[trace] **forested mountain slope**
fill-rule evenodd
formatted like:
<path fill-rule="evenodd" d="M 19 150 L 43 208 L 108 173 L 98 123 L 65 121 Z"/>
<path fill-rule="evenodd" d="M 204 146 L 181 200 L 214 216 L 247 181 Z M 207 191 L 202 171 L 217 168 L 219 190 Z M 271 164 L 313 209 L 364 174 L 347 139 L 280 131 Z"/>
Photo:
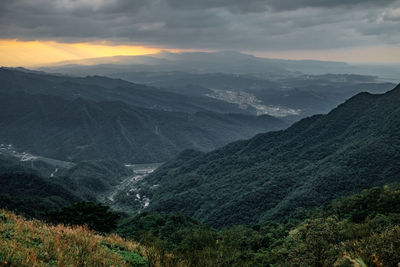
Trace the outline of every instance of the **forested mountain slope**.
<path fill-rule="evenodd" d="M 72 77 L 17 69 L 0 68 L 0 92 L 8 94 L 18 92 L 24 92 L 30 94 L 38 94 L 55 96 L 59 96 L 68 99 L 75 99 L 82 98 L 95 101 L 121 101 L 127 104 L 145 108 L 166 111 L 173 111 L 193 113 L 201 111 L 209 111 L 221 113 L 249 113 L 235 105 L 207 97 L 195 96 L 187 96 L 175 93 L 163 91 L 153 87 L 132 83 L 119 79 L 113 79 L 102 76 Z"/>
<path fill-rule="evenodd" d="M 136 185 L 141 189 L 140 194 L 150 198 L 149 211 L 181 212 L 215 226 L 221 226 L 244 223 L 257 223 L 272 219 L 279 219 L 296 211 L 297 208 L 318 206 L 330 200 L 375 186 L 393 183 L 400 181 L 400 105 L 400 85 L 393 90 L 379 96 L 361 92 L 327 114 L 314 116 L 302 120 L 286 130 L 258 135 L 248 140 L 235 142 L 209 153 L 187 151 L 165 165 Z"/>
<path fill-rule="evenodd" d="M 17 168 L 12 169 L 14 170 L 9 169 L 6 171 L 3 169 L 0 170 L 0 209 L 5 209 L 14 211 L 29 217 L 42 218 L 44 217 L 46 212 L 54 210 L 70 205 L 75 202 L 82 200 L 63 187 L 51 181 L 36 174 L 27 172 Z"/>
<path fill-rule="evenodd" d="M 140 162 L 161 162 L 169 159 L 184 149 L 191 148 L 203 150 L 210 150 L 234 140 L 251 137 L 257 133 L 281 128 L 285 126 L 283 122 L 271 116 L 253 116 L 241 114 L 223 114 L 211 112 L 197 112 L 193 114 L 180 112 L 170 112 L 133 106 L 119 101 L 104 101 L 98 102 L 82 98 L 68 99 L 59 96 L 36 94 L 32 94 L 18 91 L 0 93 L 0 144 L 12 144 L 24 151 L 43 156 L 61 160 L 76 161 L 94 159 L 112 159 L 127 163 Z"/>

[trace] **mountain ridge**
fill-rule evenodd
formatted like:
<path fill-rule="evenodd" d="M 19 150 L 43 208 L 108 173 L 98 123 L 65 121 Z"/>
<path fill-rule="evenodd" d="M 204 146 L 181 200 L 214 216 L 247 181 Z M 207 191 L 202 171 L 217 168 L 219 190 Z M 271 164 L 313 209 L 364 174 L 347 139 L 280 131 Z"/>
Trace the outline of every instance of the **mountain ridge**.
<path fill-rule="evenodd" d="M 224 225 L 257 223 L 268 220 L 282 218 L 302 207 L 307 208 L 321 205 L 335 198 L 357 192 L 361 189 L 399 181 L 395 174 L 400 170 L 397 163 L 400 158 L 400 153 L 395 149 L 400 147 L 400 112 L 396 101 L 400 99 L 400 85 L 390 92 L 379 95 L 361 93 L 351 98 L 326 115 L 317 115 L 301 120 L 285 130 L 257 135 L 249 140 L 235 142 L 214 151 L 203 154 L 196 154 L 191 158 L 187 151 L 183 157 L 167 163 L 136 185 L 142 189 L 141 193 L 150 197 L 149 211 L 173 212 L 180 211 L 187 215 L 192 216 L 212 225 L 220 227 Z"/>
<path fill-rule="evenodd" d="M 298 72 L 315 75 L 331 73 L 340 74 L 347 73 L 379 76 L 391 82 L 397 80 L 400 73 L 395 69 L 398 65 L 382 64 L 361 64 L 338 61 L 308 60 L 301 60 L 279 59 L 260 57 L 249 54 L 233 51 L 218 51 L 216 52 L 184 52 L 180 53 L 162 52 L 154 54 L 135 56 L 122 56 L 95 58 L 73 61 L 59 62 L 45 66 L 37 66 L 37 70 L 43 70 L 52 72 L 71 73 L 80 74 L 78 73 L 107 74 L 122 72 L 129 67 L 129 71 L 150 71 L 154 72 L 167 71 L 180 71 L 206 73 L 214 72 L 243 74 L 248 73 L 292 74 Z"/>
<path fill-rule="evenodd" d="M 269 116 L 255 117 L 247 115 L 221 114 L 210 112 L 198 112 L 191 114 L 180 112 L 167 112 L 131 106 L 120 101 L 110 101 L 96 102 L 80 97 L 70 100 L 58 96 L 31 94 L 20 92 L 6 94 L 2 93 L 0 123 L 4 129 L 0 135 L 0 143 L 14 144 L 31 153 L 52 158 L 69 161 L 80 160 L 113 158 L 127 163 L 152 162 L 161 162 L 173 156 L 181 150 L 192 147 L 207 150 L 211 149 L 235 139 L 240 139 L 270 129 L 284 127 L 284 123 L 277 119 Z"/>
<path fill-rule="evenodd" d="M 53 95 L 71 99 L 79 97 L 85 98 L 96 101 L 107 101 L 112 100 L 124 102 L 128 104 L 142 107 L 169 111 L 194 112 L 202 110 L 208 110 L 222 113 L 229 112 L 250 114 L 250 113 L 238 108 L 234 105 L 221 101 L 204 97 L 190 97 L 176 93 L 159 90 L 157 88 L 118 79 L 109 78 L 104 76 L 97 76 L 77 77 L 65 76 L 43 73 L 40 74 L 4 68 L 0 68 L 0 91 L 9 92 L 22 91 L 27 93 Z"/>

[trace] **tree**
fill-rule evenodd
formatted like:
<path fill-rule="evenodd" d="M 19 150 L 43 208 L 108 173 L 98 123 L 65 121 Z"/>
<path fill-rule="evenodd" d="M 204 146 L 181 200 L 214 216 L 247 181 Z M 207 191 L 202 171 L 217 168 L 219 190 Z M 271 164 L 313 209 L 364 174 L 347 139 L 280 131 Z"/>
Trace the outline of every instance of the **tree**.
<path fill-rule="evenodd" d="M 109 211 L 109 207 L 100 204 L 96 204 L 91 202 L 78 202 L 71 206 L 63 208 L 62 210 L 48 213 L 48 220 L 53 223 L 61 223 L 69 225 L 87 225 L 90 229 L 101 232 L 110 232 L 116 228 L 119 215 Z"/>
<path fill-rule="evenodd" d="M 317 267 L 328 266 L 333 266 L 340 254 L 340 250 L 337 245 L 341 239 L 341 224 L 336 219 L 332 218 L 322 219 L 324 218 L 316 218 L 318 219 L 307 220 L 304 224 L 292 231 L 289 238 L 286 241 L 285 247 L 279 253 L 279 261 L 284 262 L 286 266 L 313 266 Z"/>

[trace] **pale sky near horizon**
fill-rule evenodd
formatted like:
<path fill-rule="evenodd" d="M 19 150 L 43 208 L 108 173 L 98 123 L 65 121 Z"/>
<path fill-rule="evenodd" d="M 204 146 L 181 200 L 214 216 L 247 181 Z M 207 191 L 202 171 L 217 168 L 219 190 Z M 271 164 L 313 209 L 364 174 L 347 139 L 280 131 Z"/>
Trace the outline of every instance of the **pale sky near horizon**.
<path fill-rule="evenodd" d="M 133 55 L 150 54 L 165 50 L 173 52 L 188 51 L 208 51 L 235 50 L 263 57 L 291 59 L 308 59 L 362 63 L 400 63 L 400 0 L 301 0 L 297 1 L 285 0 L 146 0 L 3 0 L 0 4 L 0 66 L 26 66 L 43 65 L 60 61 L 120 55 Z"/>

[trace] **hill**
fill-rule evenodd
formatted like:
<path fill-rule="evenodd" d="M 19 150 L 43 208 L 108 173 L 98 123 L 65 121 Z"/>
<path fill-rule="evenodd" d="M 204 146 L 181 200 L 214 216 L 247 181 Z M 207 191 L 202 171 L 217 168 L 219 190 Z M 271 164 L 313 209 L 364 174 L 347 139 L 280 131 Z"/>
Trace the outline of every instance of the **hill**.
<path fill-rule="evenodd" d="M 390 81 L 396 81 L 400 73 L 398 65 L 384 64 L 350 64 L 343 62 L 308 60 L 291 60 L 271 59 L 233 51 L 221 51 L 217 52 L 188 52 L 178 53 L 162 52 L 157 54 L 136 56 L 123 56 L 92 58 L 80 60 L 61 62 L 51 65 L 38 68 L 50 72 L 66 73 L 74 75 L 94 75 L 99 74 L 108 76 L 113 75 L 120 77 L 129 73 L 138 72 L 144 72 L 159 73 L 164 72 L 179 71 L 195 73 L 228 73 L 239 74 L 260 73 L 276 75 L 289 74 L 296 72 L 301 72 L 308 75 L 335 74 L 341 74 L 346 73 L 350 74 L 373 75 L 377 75 Z"/>
<path fill-rule="evenodd" d="M 241 109 L 232 104 L 202 96 L 187 96 L 180 94 L 157 89 L 157 88 L 129 82 L 119 79 L 113 79 L 102 76 L 73 77 L 62 75 L 58 75 L 41 72 L 34 72 L 23 69 L 12 69 L 11 68 L 0 68 L 0 92 L 7 94 L 18 92 L 23 92 L 29 94 L 36 94 L 62 97 L 69 100 L 74 100 L 80 98 L 95 101 L 120 101 L 133 106 L 165 111 L 195 113 L 197 112 L 210 111 L 220 113 L 243 113 L 250 114 L 245 110 Z"/>
<path fill-rule="evenodd" d="M 112 151 L 108 151 L 107 157 L 127 162 L 147 162 L 164 161 L 183 149 L 192 147 L 203 150 L 208 150 L 237 139 L 241 139 L 277 127 L 284 127 L 283 123 L 269 116 L 258 117 L 235 114 L 230 112 L 246 112 L 226 102 L 204 97 L 191 97 L 158 90 L 154 88 L 135 84 L 120 80 L 97 76 L 82 78 L 52 75 L 21 70 L 2 68 L 0 72 L 0 93 L 2 97 L 2 113 L 0 123 L 6 131 L 0 134 L 0 141 L 4 144 L 12 144 L 23 150 L 39 155 L 68 161 L 106 158 L 103 146 L 113 147 Z M 96 140 L 95 134 L 99 128 L 107 127 L 100 140 Z M 49 138 L 46 142 L 37 136 Z M 95 146 L 93 141 L 97 141 L 98 147 L 89 147 Z M 68 125 L 60 122 L 70 121 Z M 65 147 L 61 146 L 67 140 Z M 116 122 L 118 116 L 120 121 Z M 24 135 L 28 136 L 26 141 Z M 170 122 L 167 126 L 166 121 Z"/>
<path fill-rule="evenodd" d="M 20 150 L 50 158 L 67 161 L 75 161 L 95 159 L 112 159 L 127 163 L 161 162 L 171 158 L 184 149 L 191 148 L 203 150 L 209 150 L 225 144 L 231 141 L 250 137 L 257 133 L 281 128 L 286 125 L 280 120 L 270 116 L 255 116 L 240 114 L 224 114 L 207 111 L 194 113 L 174 112 L 138 107 L 119 101 L 95 101 L 84 98 L 70 99 L 54 95 L 32 94 L 20 91 L 16 92 L 12 91 L 0 93 L 0 144 L 12 144 Z"/>
<path fill-rule="evenodd" d="M 48 225 L 36 220 L 26 220 L 9 212 L 0 210 L 0 265 L 23 266 L 52 266 L 56 265 L 77 266 L 242 266 L 384 266 L 395 266 L 400 262 L 399 245 L 400 230 L 398 224 L 400 217 L 399 205 L 400 201 L 400 187 L 383 186 L 361 191 L 361 193 L 333 201 L 321 209 L 306 211 L 307 215 L 301 220 L 291 218 L 288 223 L 269 222 L 249 227 L 243 226 L 234 226 L 217 231 L 194 220 L 178 214 L 159 214 L 143 213 L 121 221 L 117 229 L 117 233 L 133 241 L 126 240 L 116 235 L 106 235 L 93 232 L 82 226 L 56 226 Z"/>
<path fill-rule="evenodd" d="M 71 192 L 60 185 L 38 175 L 34 173 L 30 173 L 25 169 L 14 167 L 11 169 L 0 169 L 0 208 L 14 211 L 29 217 L 43 218 L 46 212 L 58 209 L 64 207 L 81 200 Z"/>
<path fill-rule="evenodd" d="M 0 265 L 5 266 L 112 266 L 147 266 L 147 262 L 143 256 L 146 252 L 145 248 L 134 242 L 127 241 L 117 236 L 105 236 L 99 235 L 83 226 L 68 227 L 60 225 L 56 226 L 51 226 L 35 220 L 31 221 L 24 220 L 23 218 L 12 213 L 0 211 Z"/>
<path fill-rule="evenodd" d="M 258 223 L 273 219 L 281 219 L 301 208 L 319 206 L 336 198 L 360 191 L 364 188 L 399 182 L 400 138 L 400 85 L 390 92 L 379 95 L 364 93 L 358 94 L 325 115 L 317 115 L 301 120 L 286 130 L 258 135 L 248 140 L 235 142 L 209 153 L 204 153 L 187 151 L 161 167 L 152 174 L 136 184 L 135 188 L 141 196 L 145 196 L 151 200 L 147 210 L 165 212 L 181 212 L 214 226 L 221 227 L 234 224 L 247 224 Z"/>
<path fill-rule="evenodd" d="M 375 72 L 367 71 L 369 76 L 361 75 L 366 66 L 354 66 L 341 62 L 301 61 L 275 60 L 267 59 L 230 51 L 221 52 L 169 53 L 163 53 L 147 56 L 129 56 L 102 58 L 89 60 L 91 64 L 85 64 L 81 62 L 69 62 L 73 65 L 56 66 L 43 69 L 50 71 L 78 75 L 96 75 L 100 74 L 150 86 L 155 86 L 159 90 L 190 96 L 194 99 L 212 99 L 234 104 L 244 112 L 284 117 L 292 122 L 299 119 L 316 114 L 326 113 L 350 97 L 362 91 L 367 91 L 373 93 L 382 93 L 394 87 L 394 83 L 383 83 L 380 74 L 392 76 L 392 81 L 396 80 L 396 66 L 387 66 L 383 72 Z"/>
<path fill-rule="evenodd" d="M 59 62 L 51 65 L 40 68 L 42 70 L 74 74 L 85 73 L 116 73 L 128 70 L 133 71 L 150 71 L 154 72 L 173 71 L 185 71 L 201 73 L 208 72 L 233 73 L 237 74 L 258 73 L 288 73 L 291 71 L 302 71 L 308 74 L 335 73 L 341 73 L 345 70 L 348 72 L 353 71 L 358 68 L 343 62 L 337 62 L 306 60 L 287 60 L 271 59 L 255 56 L 234 51 L 202 52 L 193 52 L 173 53 L 164 51 L 156 54 L 135 56 L 121 56 L 94 58 L 80 60 Z"/>
<path fill-rule="evenodd" d="M 79 162 L 74 166 L 68 169 L 62 170 L 56 175 L 50 179 L 66 188 L 67 188 L 75 194 L 83 199 L 97 202 L 100 196 L 106 192 L 110 191 L 114 187 L 120 184 L 122 180 L 133 175 L 133 171 L 116 161 L 110 160 L 93 160 L 91 161 L 85 161 Z"/>
<path fill-rule="evenodd" d="M 116 160 L 91 160 L 74 163 L 47 158 L 16 150 L 18 149 L 10 145 L 0 145 L 0 173 L 13 174 L 18 174 L 19 176 L 28 175 L 33 175 L 45 183 L 58 184 L 72 193 L 80 199 L 97 202 L 104 198 L 103 195 L 113 189 L 125 179 L 134 175 L 134 171 Z M 7 186 L 7 192 L 13 195 L 13 187 Z"/>
<path fill-rule="evenodd" d="M 384 186 L 370 189 L 349 197 L 335 200 L 322 208 L 304 211 L 302 219 L 291 217 L 286 223 L 268 222 L 262 224 L 249 226 L 234 226 L 220 230 L 215 230 L 183 216 L 174 214 L 158 214 L 144 212 L 121 222 L 118 228 L 118 233 L 123 236 L 132 238 L 158 247 L 165 255 L 172 254 L 186 266 L 319 266 L 396 266 L 400 261 L 399 245 L 400 229 L 398 225 L 400 217 L 400 192 L 399 187 Z"/>

